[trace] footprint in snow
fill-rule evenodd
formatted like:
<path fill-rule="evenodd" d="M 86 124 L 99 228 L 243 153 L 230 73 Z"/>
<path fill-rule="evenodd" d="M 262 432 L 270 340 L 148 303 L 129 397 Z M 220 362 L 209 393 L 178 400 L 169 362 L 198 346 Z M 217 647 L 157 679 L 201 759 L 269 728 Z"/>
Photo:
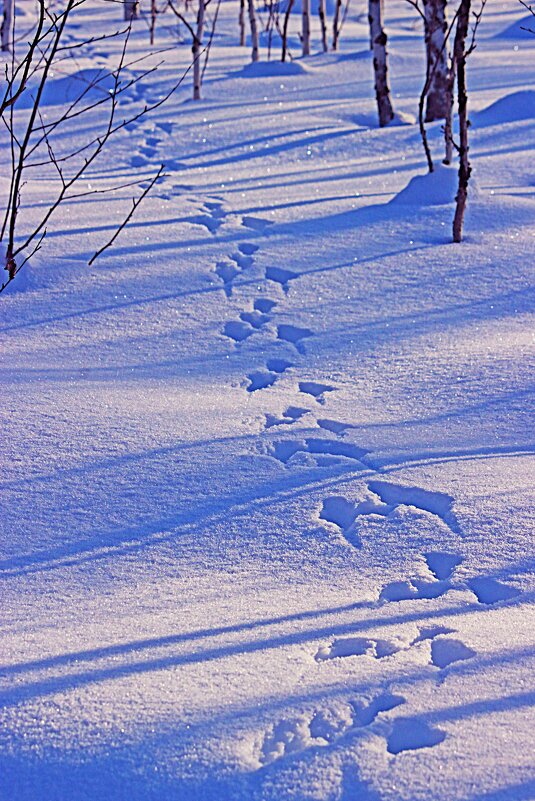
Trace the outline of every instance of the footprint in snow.
<path fill-rule="evenodd" d="M 467 646 L 459 639 L 454 639 L 442 636 L 433 639 L 431 645 L 431 663 L 436 667 L 443 669 L 454 663 L 470 659 L 476 656 L 476 652 Z"/>
<path fill-rule="evenodd" d="M 147 159 L 144 155 L 136 154 L 131 158 L 130 163 L 133 168 L 139 168 L 143 167 L 147 165 Z"/>
<path fill-rule="evenodd" d="M 431 727 L 427 722 L 417 718 L 398 718 L 393 721 L 391 730 L 387 738 L 387 749 L 389 753 L 396 755 L 404 751 L 418 750 L 424 748 L 433 747 L 443 742 L 446 737 L 446 733 L 439 729 Z"/>
<path fill-rule="evenodd" d="M 250 336 L 255 333 L 255 329 L 247 323 L 242 321 L 228 321 L 223 328 L 223 335 L 231 339 L 236 343 L 242 342 Z"/>
<path fill-rule="evenodd" d="M 290 406 L 283 412 L 281 417 L 279 418 L 271 414 L 265 414 L 266 422 L 265 427 L 266 429 L 274 426 L 283 425 L 290 425 L 296 422 L 309 412 L 309 410 L 304 408 Z"/>
<path fill-rule="evenodd" d="M 486 605 L 490 605 L 504 601 L 510 600 L 520 595 L 521 591 L 517 588 L 509 585 L 504 584 L 494 579 L 486 577 L 477 577 L 466 582 L 469 588 L 476 596 L 479 602 Z"/>
<path fill-rule="evenodd" d="M 401 641 L 397 640 L 377 639 L 358 637 L 346 637 L 342 638 L 336 638 L 330 645 L 321 647 L 317 652 L 315 657 L 316 661 L 323 661 L 358 656 L 370 656 L 376 659 L 381 659 L 392 656 L 402 650 L 406 650 L 409 646 Z"/>
<path fill-rule="evenodd" d="M 339 441 L 312 437 L 301 440 L 280 440 L 272 444 L 271 455 L 286 465 L 292 457 L 298 453 L 308 454 L 314 457 L 318 466 L 328 466 L 334 464 L 339 464 L 345 460 L 357 461 L 361 467 L 365 467 L 361 460 L 368 451 L 353 444 Z"/>
<path fill-rule="evenodd" d="M 277 327 L 277 336 L 279 340 L 292 344 L 300 354 L 304 352 L 302 341 L 314 335 L 314 332 L 307 328 L 303 328 L 288 324 L 282 324 Z"/>
<path fill-rule="evenodd" d="M 234 279 L 239 275 L 240 271 L 236 266 L 228 261 L 218 261 L 215 268 L 215 273 L 223 282 L 223 288 L 227 297 L 232 297 L 233 283 Z"/>
<path fill-rule="evenodd" d="M 405 697 L 388 692 L 383 692 L 374 697 L 365 699 L 359 698 L 345 702 L 332 703 L 313 711 L 311 715 L 304 715 L 291 719 L 284 719 L 270 727 L 264 736 L 258 756 L 260 764 L 265 765 L 287 756 L 301 752 L 312 747 L 329 747 L 351 732 L 373 724 L 378 717 L 387 713 L 405 702 Z"/>
<path fill-rule="evenodd" d="M 269 314 L 277 304 L 277 302 L 267 298 L 257 298 L 254 302 L 254 309 L 265 314 Z"/>
<path fill-rule="evenodd" d="M 288 369 L 293 366 L 292 363 L 284 359 L 277 358 L 267 359 L 266 368 L 252 373 L 247 376 L 250 382 L 247 391 L 252 392 L 272 386 L 280 376 Z"/>
<path fill-rule="evenodd" d="M 380 593 L 379 600 L 395 602 L 417 599 L 431 599 L 440 597 L 452 589 L 453 585 L 450 580 L 456 567 L 463 561 L 461 555 L 442 552 L 427 552 L 425 558 L 428 567 L 434 578 L 430 581 L 415 578 L 404 581 L 394 581 L 384 586 Z"/>
<path fill-rule="evenodd" d="M 201 210 L 201 214 L 189 218 L 188 221 L 194 224 L 204 226 L 211 233 L 215 235 L 224 222 L 226 215 L 222 202 L 218 201 L 205 201 L 202 205 Z M 169 164 L 165 165 L 172 169 L 172 165 Z"/>
<path fill-rule="evenodd" d="M 350 544 L 358 548 L 362 547 L 362 542 L 356 530 L 356 509 L 355 504 L 341 496 L 332 496 L 324 500 L 319 514 L 319 518 L 333 524 Z"/>
<path fill-rule="evenodd" d="M 325 403 L 325 394 L 329 392 L 335 391 L 335 387 L 322 383 L 311 381 L 306 381 L 302 382 L 299 382 L 298 387 L 301 393 L 311 395 L 318 403 L 323 404 Z"/>
<path fill-rule="evenodd" d="M 267 267 L 265 271 L 265 278 L 280 285 L 285 293 L 287 293 L 289 289 L 289 282 L 299 277 L 297 273 L 283 268 L 275 267 Z"/>

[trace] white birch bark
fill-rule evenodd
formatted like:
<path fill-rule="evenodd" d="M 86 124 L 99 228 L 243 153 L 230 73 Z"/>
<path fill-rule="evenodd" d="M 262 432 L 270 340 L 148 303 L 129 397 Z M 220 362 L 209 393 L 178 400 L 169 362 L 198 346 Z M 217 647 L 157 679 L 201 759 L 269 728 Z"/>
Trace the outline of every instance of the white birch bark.
<path fill-rule="evenodd" d="M 310 55 L 310 0 L 302 0 L 302 55 L 306 56 Z"/>
<path fill-rule="evenodd" d="M 256 63 L 259 59 L 259 40 L 255 6 L 254 4 L 254 0 L 248 0 L 248 10 L 251 33 L 252 51 L 252 61 Z"/>
<path fill-rule="evenodd" d="M 195 34 L 193 38 L 192 52 L 193 58 L 193 100 L 201 100 L 201 95 L 202 71 L 201 66 L 201 52 L 204 29 L 205 5 L 205 0 L 199 0 L 197 16 L 197 22 Z"/>
<path fill-rule="evenodd" d="M 387 37 L 383 27 L 382 10 L 382 0 L 369 0 L 369 20 L 373 54 L 373 63 L 375 82 L 375 90 L 378 110 L 379 124 L 382 127 L 386 126 L 394 117 L 393 107 L 390 98 L 390 92 L 388 79 Z"/>
<path fill-rule="evenodd" d="M 139 11 L 139 0 L 124 0 L 124 17 L 125 21 L 129 21 L 133 20 L 138 19 Z"/>
<path fill-rule="evenodd" d="M 423 0 L 425 27 L 425 35 L 429 84 L 427 99 L 425 121 L 430 122 L 448 117 L 448 61 L 446 43 L 447 24 L 446 19 L 446 0 Z"/>
<path fill-rule="evenodd" d="M 11 51 L 13 36 L 13 30 L 15 11 L 15 5 L 14 0 L 4 0 L 3 7 L 4 5 L 4 13 L 1 28 L 1 47 L 2 51 Z"/>

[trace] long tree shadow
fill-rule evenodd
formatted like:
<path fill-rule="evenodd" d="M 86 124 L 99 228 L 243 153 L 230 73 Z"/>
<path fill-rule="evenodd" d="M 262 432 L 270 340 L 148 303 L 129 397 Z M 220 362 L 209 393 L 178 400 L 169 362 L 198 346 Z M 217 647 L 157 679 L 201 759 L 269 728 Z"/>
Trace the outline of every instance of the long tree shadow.
<path fill-rule="evenodd" d="M 104 651 L 104 658 L 110 656 L 113 663 L 104 666 L 92 665 L 100 660 L 100 649 L 63 655 L 51 667 L 74 667 L 73 671 L 55 676 L 22 683 L 19 678 L 15 686 L 0 692 L 0 706 L 7 707 L 86 685 L 184 666 L 209 663 L 235 656 L 273 650 L 288 646 L 308 644 L 342 635 L 347 635 L 380 627 L 392 627 L 422 621 L 446 619 L 481 611 L 480 604 L 461 604 L 437 610 L 420 610 L 406 613 L 381 615 L 349 622 L 333 624 L 271 636 L 261 636 L 251 640 L 241 640 L 235 643 L 204 647 L 192 652 L 167 654 L 132 662 L 132 656 L 147 649 L 173 648 L 184 642 L 211 636 L 209 631 L 190 634 L 171 635 L 160 638 L 114 646 L 112 654 Z M 535 658 L 535 647 L 528 647 L 521 649 L 511 650 L 497 659 L 495 655 L 477 658 L 477 670 L 487 665 L 515 663 L 521 658 Z M 402 672 L 395 680 L 411 683 L 431 677 L 430 669 L 427 667 L 408 676 Z M 11 672 L 22 676 L 26 670 L 30 672 L 41 669 L 38 661 L 14 666 Z M 535 599 L 534 592 L 522 595 L 522 602 L 529 603 Z M 92 666 L 88 669 L 80 669 L 79 662 L 87 662 Z M 473 666 L 464 667 L 457 666 L 455 671 L 474 670 Z M 519 600 L 515 599 L 502 605 L 517 605 Z M 125 656 L 125 662 L 117 664 L 118 656 Z"/>

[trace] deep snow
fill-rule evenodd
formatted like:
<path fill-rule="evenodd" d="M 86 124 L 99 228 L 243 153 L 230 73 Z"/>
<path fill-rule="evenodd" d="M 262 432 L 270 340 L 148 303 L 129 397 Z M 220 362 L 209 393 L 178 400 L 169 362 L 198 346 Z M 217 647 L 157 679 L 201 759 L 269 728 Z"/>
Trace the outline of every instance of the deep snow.
<path fill-rule="evenodd" d="M 365 21 L 356 7 L 343 33 L 340 54 L 315 55 L 288 68 L 248 65 L 249 52 L 236 47 L 235 8 L 224 3 L 200 104 L 189 102 L 190 86 L 120 137 L 90 178 L 95 187 L 151 175 L 162 160 L 168 172 L 111 250 L 90 268 L 86 262 L 125 213 L 130 196 L 78 199 L 60 211 L 44 248 L 0 300 L 2 339 L 2 563 L 0 798 L 4 801 L 202 801 L 469 801 L 535 800 L 534 715 L 533 405 L 535 40 L 519 34 L 522 6 L 490 0 L 470 69 L 474 179 L 463 245 L 450 244 L 453 183 L 446 167 L 427 177 L 416 124 L 376 129 Z M 422 77 L 421 32 L 410 8 L 395 2 L 387 13 L 395 110 L 414 115 Z M 186 45 L 165 54 L 166 64 L 128 99 L 132 110 L 163 93 L 189 59 Z M 96 9 L 89 3 L 79 13 L 97 31 L 117 21 L 117 6 Z M 71 68 L 78 75 L 110 62 L 115 55 L 98 44 Z M 29 186 L 33 204 L 48 196 L 46 174 Z M 141 22 L 133 39 L 133 54 L 147 52 L 147 30 Z M 428 129 L 436 160 L 441 158 L 440 123 Z M 68 97 L 70 82 L 61 76 L 57 88 Z M 161 28 L 158 43 L 168 44 L 170 32 Z"/>

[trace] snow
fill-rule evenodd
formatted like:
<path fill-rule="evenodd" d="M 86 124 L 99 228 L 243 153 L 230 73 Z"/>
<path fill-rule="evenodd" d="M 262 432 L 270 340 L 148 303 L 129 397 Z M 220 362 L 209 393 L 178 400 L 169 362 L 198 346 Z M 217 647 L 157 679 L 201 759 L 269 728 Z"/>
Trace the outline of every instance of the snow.
<path fill-rule="evenodd" d="M 526 9 L 489 0 L 477 48 L 469 60 L 472 159 L 477 192 L 470 192 L 464 243 L 450 243 L 455 170 L 443 167 L 440 122 L 428 127 L 437 170 L 428 176 L 416 124 L 377 129 L 365 24 L 351 10 L 338 53 L 319 54 L 318 21 L 313 19 L 316 53 L 302 64 L 248 66 L 250 52 L 237 47 L 236 9 L 224 2 L 200 103 L 192 103 L 187 79 L 173 99 L 122 133 L 88 178 L 95 188 L 151 177 L 163 161 L 167 171 L 112 248 L 89 268 L 87 263 L 129 209 L 131 191 L 76 199 L 59 210 L 43 246 L 1 299 L 2 539 L 0 798 L 4 801 L 417 801 L 524 801 L 534 798 L 534 615 L 533 506 L 534 244 L 533 93 L 535 38 L 511 38 Z M 414 115 L 423 75 L 422 35 L 411 8 L 395 1 L 388 15 L 393 97 L 397 112 Z M 189 62 L 189 48 L 174 46 L 159 71 L 126 92 L 129 114 L 163 94 Z M 73 42 L 90 21 L 96 35 L 120 23 L 117 4 L 96 5 L 83 5 Z M 120 43 L 109 40 L 66 67 L 76 76 L 112 63 Z M 29 184 L 28 228 L 49 193 L 51 175 L 41 174 Z M 146 54 L 148 33 L 142 21 L 133 32 L 132 55 Z M 69 128 L 69 142 L 82 142 L 87 121 Z M 174 41 L 162 23 L 157 44 Z M 56 83 L 65 92 L 71 79 L 63 75 Z"/>

